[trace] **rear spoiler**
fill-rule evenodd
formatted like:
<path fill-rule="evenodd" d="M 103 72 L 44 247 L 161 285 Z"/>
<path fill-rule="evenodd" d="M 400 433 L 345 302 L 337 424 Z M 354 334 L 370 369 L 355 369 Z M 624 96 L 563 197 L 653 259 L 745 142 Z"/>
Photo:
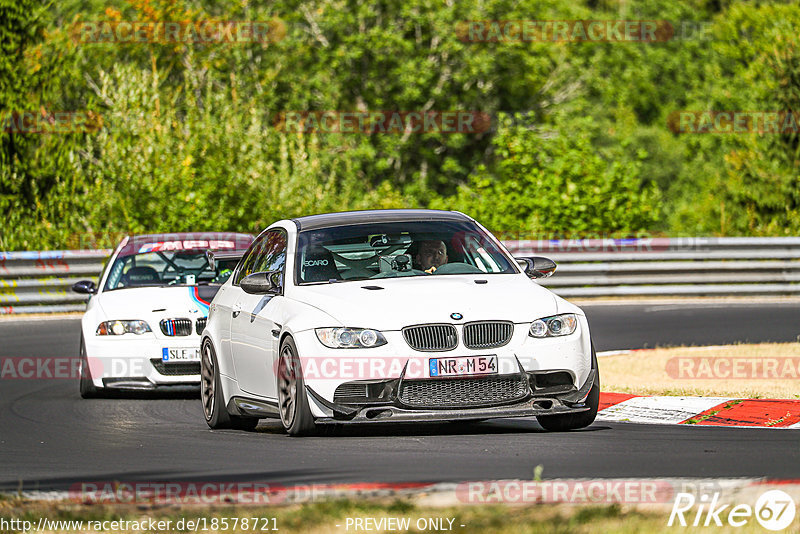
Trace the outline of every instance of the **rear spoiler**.
<path fill-rule="evenodd" d="M 240 250 L 206 250 L 206 256 L 208 260 L 209 266 L 212 270 L 216 270 L 217 263 L 222 262 L 238 262 L 246 252 L 245 248 Z"/>

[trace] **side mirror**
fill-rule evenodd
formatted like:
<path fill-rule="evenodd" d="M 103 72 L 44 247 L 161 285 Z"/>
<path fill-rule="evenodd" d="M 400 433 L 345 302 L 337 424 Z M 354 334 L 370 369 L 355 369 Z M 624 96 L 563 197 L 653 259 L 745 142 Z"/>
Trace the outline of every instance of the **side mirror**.
<path fill-rule="evenodd" d="M 282 273 L 277 271 L 264 272 L 254 273 L 243 278 L 240 283 L 242 290 L 249 294 L 259 295 L 268 294 L 280 294 L 282 289 Z"/>
<path fill-rule="evenodd" d="M 95 294 L 96 290 L 95 283 L 89 280 L 81 280 L 72 285 L 72 291 L 80 294 Z"/>
<path fill-rule="evenodd" d="M 556 263 L 548 258 L 542 257 L 522 257 L 520 258 L 515 258 L 520 266 L 524 271 L 527 276 L 533 279 L 545 278 L 551 276 L 555 271 L 557 267 Z"/>

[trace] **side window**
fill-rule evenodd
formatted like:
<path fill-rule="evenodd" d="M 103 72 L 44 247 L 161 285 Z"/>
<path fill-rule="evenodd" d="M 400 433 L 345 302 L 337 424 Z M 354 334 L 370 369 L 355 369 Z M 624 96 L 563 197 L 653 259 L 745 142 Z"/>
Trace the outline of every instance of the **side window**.
<path fill-rule="evenodd" d="M 132 257 L 126 257 L 118 257 L 110 268 L 110 272 L 105 285 L 105 289 L 108 290 L 117 289 L 120 285 L 120 281 L 126 266 L 128 266 Z"/>
<path fill-rule="evenodd" d="M 285 264 L 287 245 L 287 238 L 285 232 L 281 230 L 273 230 L 264 234 L 254 243 L 243 260 L 242 265 L 237 273 L 233 283 L 237 286 L 243 278 L 253 273 L 277 270 L 282 270 Z"/>
<path fill-rule="evenodd" d="M 240 268 L 237 272 L 233 281 L 233 285 L 239 285 L 240 281 L 246 276 L 255 272 L 252 267 L 267 236 L 267 234 L 265 234 L 252 243 L 250 248 L 243 259 Z"/>
<path fill-rule="evenodd" d="M 256 260 L 253 272 L 279 271 L 283 271 L 286 262 L 287 242 L 286 234 L 282 231 L 277 230 L 268 232 L 259 255 Z"/>

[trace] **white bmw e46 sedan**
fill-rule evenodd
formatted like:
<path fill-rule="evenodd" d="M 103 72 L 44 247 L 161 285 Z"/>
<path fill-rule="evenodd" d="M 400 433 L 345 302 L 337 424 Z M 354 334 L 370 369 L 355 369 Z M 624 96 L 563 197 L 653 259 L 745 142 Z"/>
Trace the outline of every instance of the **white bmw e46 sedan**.
<path fill-rule="evenodd" d="M 206 423 L 212 428 L 253 429 L 261 418 L 279 418 L 289 435 L 307 435 L 326 424 L 446 421 L 535 416 L 546 430 L 571 430 L 593 423 L 599 404 L 599 373 L 586 317 L 582 311 L 530 279 L 550 276 L 557 266 L 545 257 L 513 258 L 501 243 L 477 222 L 462 213 L 427 210 L 375 210 L 309 216 L 275 222 L 256 238 L 211 302 L 208 321 L 201 335 L 201 396 Z"/>
<path fill-rule="evenodd" d="M 90 296 L 81 326 L 80 347 L 81 368 L 80 393 L 85 398 L 100 396 L 109 392 L 167 390 L 197 390 L 200 380 L 200 335 L 205 325 L 208 307 L 216 292 L 231 274 L 242 252 L 253 240 L 253 235 L 216 232 L 135 235 L 125 237 L 111 255 L 96 286 L 92 280 L 82 280 L 73 285 L 73 291 Z M 207 253 L 216 251 L 219 258 L 213 267 Z M 222 260 L 226 254 L 232 259 Z"/>

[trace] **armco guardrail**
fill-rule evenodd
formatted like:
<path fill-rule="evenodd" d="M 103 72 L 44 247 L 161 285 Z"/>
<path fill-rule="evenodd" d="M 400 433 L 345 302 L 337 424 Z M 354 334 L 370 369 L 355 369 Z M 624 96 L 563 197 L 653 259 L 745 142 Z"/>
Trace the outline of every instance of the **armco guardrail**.
<path fill-rule="evenodd" d="M 514 255 L 539 255 L 549 257 L 558 263 L 558 269 L 551 278 L 544 279 L 541 283 L 563 297 L 627 296 L 708 296 L 731 295 L 783 295 L 800 294 L 800 237 L 776 238 L 655 238 L 574 240 L 506 241 L 505 244 Z"/>
<path fill-rule="evenodd" d="M 559 264 L 555 275 L 540 282 L 563 297 L 656 296 L 782 295 L 800 294 L 800 237 L 779 238 L 658 238 L 510 241 L 503 242 L 513 254 L 547 256 Z M 84 310 L 86 297 L 70 291 L 71 284 L 81 279 L 97 279 L 109 250 L 84 251 L 0 252 L 0 314 L 79 311 Z"/>
<path fill-rule="evenodd" d="M 72 284 L 81 279 L 98 279 L 105 259 L 110 255 L 111 250 L 88 250 L 82 251 L 4 252 L 0 252 L 0 314 L 39 313 L 81 311 L 85 309 L 86 295 L 77 294 L 71 291 Z"/>

